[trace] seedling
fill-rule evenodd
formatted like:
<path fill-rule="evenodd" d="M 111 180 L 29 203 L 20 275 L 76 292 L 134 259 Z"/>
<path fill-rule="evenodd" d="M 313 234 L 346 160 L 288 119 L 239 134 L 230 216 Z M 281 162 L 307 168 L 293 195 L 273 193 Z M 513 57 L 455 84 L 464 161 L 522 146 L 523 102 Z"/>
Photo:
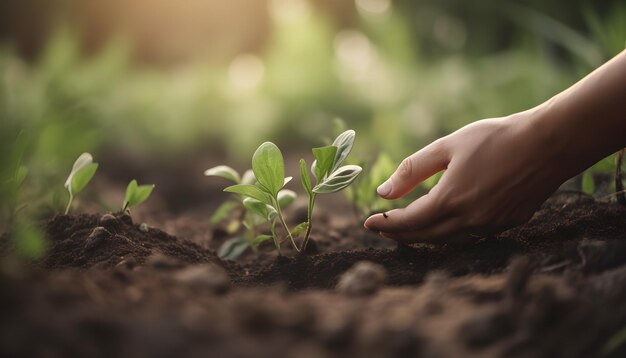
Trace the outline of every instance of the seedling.
<path fill-rule="evenodd" d="M 285 185 L 291 181 L 293 177 L 285 177 L 285 168 L 283 156 L 280 150 L 274 143 L 268 142 L 263 143 L 255 152 L 252 159 L 252 168 L 256 182 L 252 184 L 248 183 L 242 183 L 227 187 L 224 191 L 237 194 L 245 198 L 242 203 L 247 209 L 269 224 L 271 235 L 258 235 L 255 240 L 261 242 L 272 239 L 280 254 L 283 240 L 279 239 L 277 226 L 283 231 L 284 239 L 289 241 L 297 253 L 305 251 L 311 235 L 313 212 L 317 195 L 337 192 L 349 186 L 358 176 L 362 170 L 361 166 L 353 165 L 340 166 L 351 151 L 356 133 L 352 130 L 348 130 L 339 135 L 331 145 L 312 149 L 315 160 L 310 169 L 315 179 L 315 186 L 313 186 L 307 164 L 304 159 L 300 160 L 301 183 L 308 196 L 308 210 L 307 221 L 290 230 L 287 224 L 282 211 L 286 205 L 295 199 L 295 193 L 284 189 Z M 211 169 L 213 173 L 221 172 L 223 177 L 228 177 L 236 179 L 232 172 L 221 167 Z M 298 245 L 295 239 L 304 233 L 302 244 Z"/>
<path fill-rule="evenodd" d="M 258 227 L 265 223 L 267 214 L 262 208 L 258 208 L 258 203 L 243 195 L 235 194 L 232 199 L 226 201 L 217 208 L 210 221 L 215 224 L 231 216 L 235 211 L 242 211 L 241 217 L 237 220 L 233 220 L 227 226 L 227 232 L 232 234 L 239 230 L 242 223 L 246 230 L 244 235 L 232 238 L 224 242 L 218 251 L 218 255 L 223 258 L 230 259 L 234 259 L 250 248 L 255 251 L 262 242 L 272 239 L 273 237 L 269 235 L 258 234 Z M 207 170 L 203 173 L 207 176 L 214 176 L 223 178 L 239 185 L 252 185 L 257 181 L 252 170 L 248 170 L 241 176 L 237 171 L 230 167 L 221 165 Z M 290 190 L 284 189 L 279 192 L 279 200 L 282 208 L 285 208 L 295 201 L 296 197 L 296 193 Z M 264 203 L 260 206 L 264 207 Z"/>
<path fill-rule="evenodd" d="M 69 200 L 65 212 L 66 216 L 67 215 L 71 206 L 74 196 L 83 190 L 93 177 L 98 167 L 98 163 L 93 163 L 93 158 L 91 154 L 87 153 L 82 153 L 74 164 L 71 172 L 64 185 L 69 193 Z"/>
<path fill-rule="evenodd" d="M 134 207 L 142 203 L 149 198 L 155 186 L 156 185 L 151 184 L 145 185 L 138 185 L 137 180 L 132 180 L 127 187 L 124 202 L 122 207 L 122 211 L 126 213 L 130 213 L 130 208 Z"/>

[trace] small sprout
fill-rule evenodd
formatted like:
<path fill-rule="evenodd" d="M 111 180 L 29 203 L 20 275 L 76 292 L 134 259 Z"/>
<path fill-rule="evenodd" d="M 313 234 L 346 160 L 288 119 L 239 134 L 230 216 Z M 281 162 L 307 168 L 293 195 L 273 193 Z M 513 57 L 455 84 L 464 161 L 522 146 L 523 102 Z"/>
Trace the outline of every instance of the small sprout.
<path fill-rule="evenodd" d="M 283 209 L 295 201 L 297 193 L 283 188 L 293 179 L 285 176 L 285 166 L 283 156 L 280 150 L 274 143 L 268 142 L 261 144 L 254 154 L 252 160 L 252 174 L 247 173 L 237 182 L 237 173 L 221 166 L 208 170 L 209 175 L 226 177 L 237 184 L 228 187 L 223 191 L 235 194 L 243 198 L 242 203 L 248 214 L 244 219 L 244 225 L 251 233 L 247 239 L 238 237 L 226 241 L 218 251 L 221 258 L 234 258 L 251 246 L 254 250 L 262 242 L 272 239 L 279 253 L 283 240 L 289 240 L 296 252 L 305 252 L 312 228 L 312 214 L 317 195 L 337 192 L 349 186 L 361 173 L 362 167 L 355 165 L 340 166 L 351 151 L 356 133 L 350 129 L 340 134 L 331 145 L 312 149 L 315 160 L 310 169 L 316 181 L 313 187 L 306 161 L 303 158 L 300 162 L 301 183 L 309 198 L 307 221 L 298 225 L 294 230 L 290 230 L 283 216 Z M 264 222 L 268 223 L 271 235 L 255 235 L 255 227 Z M 278 237 L 277 227 L 281 228 L 284 239 Z M 298 245 L 296 241 L 303 234 L 302 244 Z"/>
<path fill-rule="evenodd" d="M 74 164 L 71 172 L 64 185 L 69 193 L 69 201 L 64 214 L 68 214 L 70 208 L 73 200 L 74 196 L 84 189 L 84 188 L 93 177 L 98 167 L 98 163 L 93 163 L 93 158 L 91 154 L 87 153 L 82 153 Z"/>
<path fill-rule="evenodd" d="M 147 185 L 138 185 L 137 180 L 132 180 L 129 184 L 127 188 L 124 203 L 122 209 L 123 212 L 129 212 L 131 208 L 136 206 L 142 203 L 149 198 L 155 186 L 156 185 L 151 184 Z"/>

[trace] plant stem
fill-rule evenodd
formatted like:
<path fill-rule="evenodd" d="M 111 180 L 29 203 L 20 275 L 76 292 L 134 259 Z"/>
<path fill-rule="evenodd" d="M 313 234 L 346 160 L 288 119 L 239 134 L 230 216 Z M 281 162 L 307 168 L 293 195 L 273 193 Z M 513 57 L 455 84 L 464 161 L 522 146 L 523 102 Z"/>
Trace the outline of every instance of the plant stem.
<path fill-rule="evenodd" d="M 302 246 L 301 251 L 304 252 L 306 251 L 306 248 L 310 238 L 310 236 L 312 229 L 312 217 L 316 196 L 317 194 L 313 193 L 313 194 L 309 196 L 308 213 L 308 224 L 307 229 Z"/>
<path fill-rule="evenodd" d="M 270 228 L 273 240 L 276 247 L 279 253 L 279 255 L 282 255 L 281 250 L 280 244 L 275 231 L 275 220 L 273 220 L 270 224 Z"/>
<path fill-rule="evenodd" d="M 69 193 L 70 196 L 68 204 L 65 211 L 65 215 L 68 215 L 71 205 L 71 204 L 73 200 L 73 195 L 71 191 Z"/>
<path fill-rule="evenodd" d="M 299 253 L 300 251 L 292 235 L 290 230 L 287 225 L 282 214 L 282 211 L 279 203 L 277 198 L 273 198 L 273 199 L 279 220 L 283 228 L 291 242 L 295 250 Z"/>

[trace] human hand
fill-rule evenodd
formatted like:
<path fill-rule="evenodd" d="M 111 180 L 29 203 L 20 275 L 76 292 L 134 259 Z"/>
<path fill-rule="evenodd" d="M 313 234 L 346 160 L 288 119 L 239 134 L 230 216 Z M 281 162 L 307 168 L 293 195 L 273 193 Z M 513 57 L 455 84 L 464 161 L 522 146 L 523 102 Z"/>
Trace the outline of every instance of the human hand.
<path fill-rule="evenodd" d="M 383 236 L 406 244 L 418 242 L 446 242 L 468 237 L 489 235 L 526 222 L 536 210 L 571 174 L 559 169 L 558 154 L 559 143 L 549 134 L 533 126 L 534 110 L 503 118 L 481 120 L 466 126 L 455 132 L 432 143 L 404 160 L 391 178 L 378 188 L 378 194 L 385 199 L 397 199 L 409 193 L 419 184 L 439 171 L 446 170 L 437 185 L 427 194 L 419 198 L 407 207 L 372 216 L 365 221 L 365 227 L 378 232 Z"/>

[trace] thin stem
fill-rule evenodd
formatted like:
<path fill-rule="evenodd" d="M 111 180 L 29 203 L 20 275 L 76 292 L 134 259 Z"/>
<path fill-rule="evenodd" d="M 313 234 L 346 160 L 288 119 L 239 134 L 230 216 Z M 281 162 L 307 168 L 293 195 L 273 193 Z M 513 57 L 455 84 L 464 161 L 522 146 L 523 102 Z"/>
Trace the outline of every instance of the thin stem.
<path fill-rule="evenodd" d="M 271 220 L 273 221 L 270 224 L 270 228 L 273 240 L 276 247 L 279 253 L 279 255 L 282 255 L 281 250 L 281 246 L 276 234 L 275 229 L 275 220 Z"/>
<path fill-rule="evenodd" d="M 307 251 L 306 250 L 306 248 L 310 238 L 310 236 L 312 229 L 312 216 L 316 197 L 317 193 L 313 193 L 313 194 L 309 196 L 308 213 L 308 222 L 307 229 L 301 250 L 303 252 Z"/>
<path fill-rule="evenodd" d="M 300 251 L 292 235 L 290 230 L 287 225 L 282 214 L 282 211 L 279 203 L 277 198 L 273 198 L 273 200 L 277 210 L 277 214 L 280 222 L 284 230 L 288 236 L 295 250 L 299 253 Z"/>
<path fill-rule="evenodd" d="M 68 215 L 71 205 L 71 204 L 73 200 L 73 195 L 71 191 L 69 191 L 69 195 L 70 195 L 69 201 L 65 211 L 65 215 Z"/>

